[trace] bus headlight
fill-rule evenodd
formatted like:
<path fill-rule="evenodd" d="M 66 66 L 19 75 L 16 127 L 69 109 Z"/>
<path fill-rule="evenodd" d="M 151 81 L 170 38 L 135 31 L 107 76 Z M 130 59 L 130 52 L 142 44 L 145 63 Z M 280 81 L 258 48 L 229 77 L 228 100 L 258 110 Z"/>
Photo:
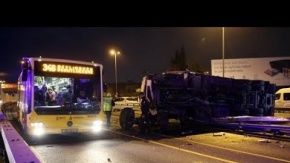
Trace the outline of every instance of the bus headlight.
<path fill-rule="evenodd" d="M 94 132 L 98 132 L 102 129 L 102 125 L 104 123 L 100 120 L 96 120 L 98 121 L 94 121 L 93 124 L 93 130 Z"/>
<path fill-rule="evenodd" d="M 44 133 L 44 129 L 43 126 L 44 126 L 42 122 L 35 122 L 31 123 L 31 124 L 34 136 L 35 135 L 42 135 Z"/>
<path fill-rule="evenodd" d="M 31 126 L 36 128 L 40 128 L 43 127 L 43 123 L 41 122 L 34 122 L 30 124 L 32 125 Z"/>

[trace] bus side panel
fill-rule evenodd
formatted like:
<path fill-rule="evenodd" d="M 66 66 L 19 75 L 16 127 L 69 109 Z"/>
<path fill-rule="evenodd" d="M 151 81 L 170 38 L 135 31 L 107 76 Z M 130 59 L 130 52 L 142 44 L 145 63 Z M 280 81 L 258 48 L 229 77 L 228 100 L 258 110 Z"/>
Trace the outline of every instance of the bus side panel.
<path fill-rule="evenodd" d="M 27 81 L 21 81 L 21 77 L 19 78 L 18 95 L 19 96 L 18 101 L 19 112 L 18 113 L 19 116 L 18 119 L 21 124 L 23 129 L 26 131 L 27 127 L 27 121 L 28 115 L 29 113 L 30 115 L 33 102 L 32 93 L 32 71 L 29 71 Z"/>

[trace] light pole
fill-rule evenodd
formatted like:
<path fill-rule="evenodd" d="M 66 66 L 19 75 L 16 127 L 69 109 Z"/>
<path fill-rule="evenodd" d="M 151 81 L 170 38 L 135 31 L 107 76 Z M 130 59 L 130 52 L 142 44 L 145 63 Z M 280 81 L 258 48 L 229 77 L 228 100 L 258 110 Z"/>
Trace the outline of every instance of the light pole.
<path fill-rule="evenodd" d="M 223 78 L 225 73 L 224 70 L 225 66 L 224 65 L 224 50 L 225 52 L 224 45 L 224 27 L 222 27 L 222 55 L 223 69 Z"/>
<path fill-rule="evenodd" d="M 0 100 L 2 100 L 2 84 L 6 82 L 1 80 L 0 81 Z"/>
<path fill-rule="evenodd" d="M 116 84 L 115 82 L 116 86 L 116 92 L 115 96 L 119 95 L 118 94 L 117 87 L 117 55 L 121 54 L 120 53 L 120 51 L 115 51 L 113 48 L 110 52 L 111 55 L 114 55 L 115 59 L 115 80 Z"/>

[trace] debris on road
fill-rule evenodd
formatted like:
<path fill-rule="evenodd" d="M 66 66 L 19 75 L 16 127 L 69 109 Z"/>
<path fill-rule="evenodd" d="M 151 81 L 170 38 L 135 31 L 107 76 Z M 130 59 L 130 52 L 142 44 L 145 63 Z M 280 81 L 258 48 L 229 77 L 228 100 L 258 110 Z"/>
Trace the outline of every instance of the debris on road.
<path fill-rule="evenodd" d="M 217 133 L 213 133 L 213 136 L 222 136 L 226 134 L 222 132 L 221 132 Z"/>
<path fill-rule="evenodd" d="M 259 140 L 258 141 L 258 142 L 265 143 L 270 143 L 271 141 L 267 139 L 261 139 Z"/>

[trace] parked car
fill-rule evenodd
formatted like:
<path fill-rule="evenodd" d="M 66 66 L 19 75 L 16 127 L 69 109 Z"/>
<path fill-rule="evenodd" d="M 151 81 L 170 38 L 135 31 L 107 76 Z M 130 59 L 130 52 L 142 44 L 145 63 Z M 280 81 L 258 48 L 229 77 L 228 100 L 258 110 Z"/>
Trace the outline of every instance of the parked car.
<path fill-rule="evenodd" d="M 135 96 L 131 97 L 118 97 L 114 99 L 115 105 L 113 108 L 113 111 L 119 111 L 125 108 L 126 107 L 134 108 L 135 109 L 139 109 L 140 107 L 140 101 L 138 97 L 134 97 Z"/>

